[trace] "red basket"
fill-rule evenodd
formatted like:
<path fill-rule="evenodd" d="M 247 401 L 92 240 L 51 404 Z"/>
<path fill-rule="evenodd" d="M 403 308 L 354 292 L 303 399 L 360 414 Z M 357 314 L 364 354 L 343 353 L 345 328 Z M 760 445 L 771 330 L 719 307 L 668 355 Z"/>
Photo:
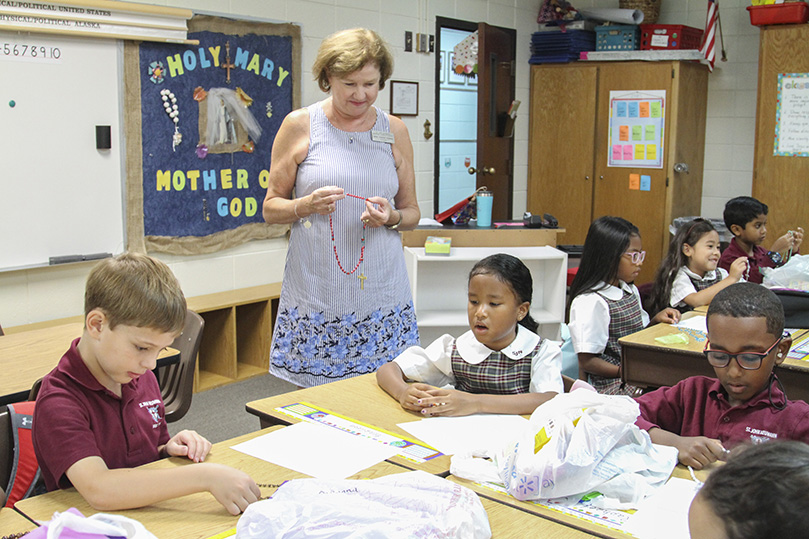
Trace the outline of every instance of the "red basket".
<path fill-rule="evenodd" d="M 647 50 L 700 49 L 703 31 L 699 29 L 683 25 L 653 24 L 642 24 L 641 29 L 640 50 Z"/>
<path fill-rule="evenodd" d="M 791 2 L 786 4 L 772 5 L 748 6 L 747 9 L 750 15 L 751 24 L 758 26 L 776 24 L 795 24 L 806 23 L 809 19 L 809 5 L 805 2 Z"/>

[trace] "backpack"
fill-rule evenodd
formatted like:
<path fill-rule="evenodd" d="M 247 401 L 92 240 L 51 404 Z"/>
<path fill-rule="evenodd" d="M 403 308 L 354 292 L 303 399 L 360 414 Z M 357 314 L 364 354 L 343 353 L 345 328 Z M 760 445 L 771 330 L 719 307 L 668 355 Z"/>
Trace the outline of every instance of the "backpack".
<path fill-rule="evenodd" d="M 9 483 L 6 489 L 7 496 L 6 507 L 13 507 L 16 502 L 30 496 L 40 476 L 40 470 L 34 450 L 32 436 L 33 415 L 36 401 L 26 401 L 7 405 L 13 437 L 13 463 L 11 469 Z"/>

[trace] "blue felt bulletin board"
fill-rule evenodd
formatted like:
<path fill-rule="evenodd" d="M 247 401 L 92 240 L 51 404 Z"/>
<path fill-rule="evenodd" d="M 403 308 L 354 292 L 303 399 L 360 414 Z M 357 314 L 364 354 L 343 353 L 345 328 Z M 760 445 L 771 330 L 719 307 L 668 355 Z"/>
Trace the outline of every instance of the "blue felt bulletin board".
<path fill-rule="evenodd" d="M 200 40 L 198 45 L 143 43 L 138 45 L 137 75 L 139 83 L 141 193 L 129 188 L 130 196 L 142 196 L 142 235 L 147 249 L 177 253 L 210 252 L 252 239 L 276 236 L 285 233 L 286 227 L 265 225 L 262 215 L 262 205 L 268 182 L 271 151 L 276 133 L 286 115 L 300 104 L 300 36 L 298 26 L 239 22 L 211 17 L 196 17 L 190 21 L 188 39 Z M 247 235 L 239 231 L 246 228 L 253 231 Z"/>

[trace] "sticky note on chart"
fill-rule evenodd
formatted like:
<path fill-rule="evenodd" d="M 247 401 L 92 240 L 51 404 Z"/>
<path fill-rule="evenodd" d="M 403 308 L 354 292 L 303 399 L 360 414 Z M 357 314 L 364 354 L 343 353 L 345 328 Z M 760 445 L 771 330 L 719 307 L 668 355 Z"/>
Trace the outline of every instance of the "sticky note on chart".
<path fill-rule="evenodd" d="M 639 115 L 639 111 L 638 102 L 636 101 L 630 101 L 628 104 L 628 113 L 629 117 L 633 118 L 637 118 Z"/>
<path fill-rule="evenodd" d="M 616 116 L 619 117 L 626 117 L 627 115 L 627 103 L 622 101 L 618 101 L 616 104 Z"/>
<path fill-rule="evenodd" d="M 622 149 L 622 145 L 613 145 L 612 148 L 612 160 L 614 161 L 621 160 L 623 155 Z"/>
<path fill-rule="evenodd" d="M 652 144 L 647 144 L 646 147 L 646 159 L 649 160 L 656 160 L 657 156 L 657 149 L 656 145 Z"/>
<path fill-rule="evenodd" d="M 623 159 L 628 161 L 633 159 L 633 145 L 629 144 L 631 145 L 623 145 Z"/>
<path fill-rule="evenodd" d="M 662 115 L 662 104 L 659 102 L 650 102 L 650 114 L 651 118 L 660 118 Z"/>
<path fill-rule="evenodd" d="M 646 125 L 645 128 L 645 140 L 648 141 L 653 141 L 655 140 L 656 130 L 655 125 Z"/>
<path fill-rule="evenodd" d="M 639 116 L 643 118 L 648 118 L 650 115 L 650 106 L 649 102 L 639 102 Z"/>
<path fill-rule="evenodd" d="M 619 125 L 619 141 L 629 141 L 629 126 L 625 125 L 621 125 L 620 127 Z"/>
<path fill-rule="evenodd" d="M 650 191 L 651 187 L 651 177 L 648 175 L 640 175 L 640 190 L 643 191 Z"/>
<path fill-rule="evenodd" d="M 644 160 L 645 158 L 645 152 L 646 146 L 642 144 L 638 144 L 634 146 L 634 159 L 637 160 Z"/>
<path fill-rule="evenodd" d="M 640 175 L 638 174 L 629 174 L 629 189 L 632 190 L 639 190 L 640 188 Z"/>
<path fill-rule="evenodd" d="M 632 125 L 632 140 L 635 141 L 639 141 L 643 140 L 642 137 L 642 126 L 638 125 L 634 125 L 633 127 Z"/>

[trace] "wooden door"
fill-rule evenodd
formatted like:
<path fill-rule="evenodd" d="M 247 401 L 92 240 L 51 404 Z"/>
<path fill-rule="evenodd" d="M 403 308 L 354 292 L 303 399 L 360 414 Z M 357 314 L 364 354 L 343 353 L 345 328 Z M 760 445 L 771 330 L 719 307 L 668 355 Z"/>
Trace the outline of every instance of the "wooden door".
<path fill-rule="evenodd" d="M 556 217 L 566 232 L 558 236 L 559 244 L 583 244 L 591 221 L 592 212 L 594 152 L 597 80 L 598 68 L 594 65 L 540 65 L 532 66 L 528 165 L 527 210 L 538 215 L 549 213 Z"/>
<path fill-rule="evenodd" d="M 596 127 L 595 178 L 592 219 L 608 214 L 622 217 L 632 222 L 640 231 L 647 257 L 636 284 L 651 282 L 665 252 L 660 240 L 668 226 L 664 221 L 666 205 L 668 156 L 664 153 L 663 169 L 643 168 L 608 167 L 609 149 L 609 111 L 611 91 L 666 90 L 664 109 L 665 113 L 664 145 L 670 144 L 672 67 L 671 62 L 614 62 L 600 65 Z M 629 189 L 630 173 L 651 176 L 650 191 Z"/>
<path fill-rule="evenodd" d="M 761 26 L 755 150 L 752 196 L 768 205 L 768 231 L 764 246 L 768 247 L 775 239 L 798 226 L 809 228 L 809 190 L 805 181 L 809 174 L 809 157 L 787 156 L 774 156 L 778 79 L 778 73 L 809 73 L 809 25 Z M 802 252 L 809 252 L 805 242 L 802 246 Z"/>
<path fill-rule="evenodd" d="M 507 112 L 515 96 L 515 31 L 491 26 L 485 23 L 479 23 L 478 80 L 478 112 L 476 184 L 479 187 L 486 185 L 494 194 L 492 218 L 496 220 L 512 219 L 513 170 L 513 136 L 505 132 Z"/>

